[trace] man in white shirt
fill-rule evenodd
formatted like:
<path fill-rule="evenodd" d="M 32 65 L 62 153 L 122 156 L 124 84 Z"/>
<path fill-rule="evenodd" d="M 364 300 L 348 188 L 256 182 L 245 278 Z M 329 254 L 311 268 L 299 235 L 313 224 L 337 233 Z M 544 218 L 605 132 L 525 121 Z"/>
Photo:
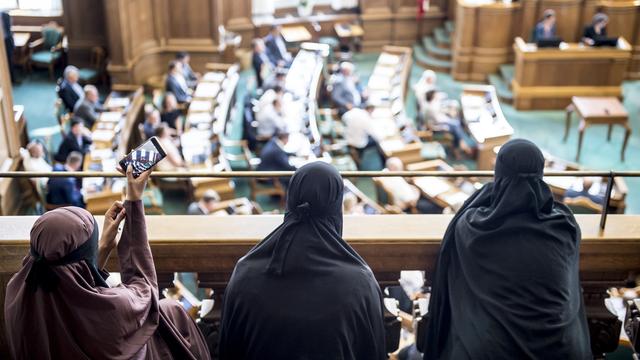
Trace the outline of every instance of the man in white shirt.
<path fill-rule="evenodd" d="M 256 115 L 256 121 L 258 122 L 257 135 L 264 138 L 274 136 L 279 129 L 285 128 L 285 122 L 282 107 L 282 101 L 280 97 L 276 96 L 272 101 L 261 108 Z"/>
<path fill-rule="evenodd" d="M 408 183 L 403 177 L 380 177 L 381 181 L 386 191 L 390 192 L 393 198 L 393 204 L 405 212 L 410 212 L 414 209 L 423 214 L 441 214 L 443 209 L 422 196 L 421 191 L 415 186 Z M 386 167 L 385 171 L 395 172 L 404 170 L 404 166 L 401 160 L 396 157 L 392 157 L 386 160 Z"/>
<path fill-rule="evenodd" d="M 350 147 L 355 149 L 358 153 L 361 158 L 363 153 L 366 149 L 375 148 L 381 158 L 382 164 L 386 160 L 380 148 L 376 134 L 373 127 L 374 119 L 370 116 L 374 109 L 374 105 L 367 104 L 365 109 L 357 108 L 353 108 L 348 111 L 342 116 L 342 120 L 345 126 L 344 131 L 344 137 Z"/>
<path fill-rule="evenodd" d="M 45 157 L 44 148 L 42 144 L 38 142 L 33 141 L 28 144 L 26 148 L 21 148 L 20 153 L 23 160 L 23 166 L 25 171 L 32 172 L 52 172 L 52 166 L 46 161 Z M 44 188 L 48 180 L 48 178 L 32 179 L 36 181 Z"/>

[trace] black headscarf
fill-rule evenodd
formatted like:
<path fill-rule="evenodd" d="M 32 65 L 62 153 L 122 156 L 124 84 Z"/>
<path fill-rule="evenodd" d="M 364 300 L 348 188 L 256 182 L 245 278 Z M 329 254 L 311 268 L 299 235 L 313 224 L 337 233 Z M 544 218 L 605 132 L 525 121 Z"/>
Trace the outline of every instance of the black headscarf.
<path fill-rule="evenodd" d="M 423 359 L 591 359 L 589 336 L 579 280 L 579 262 L 580 230 L 570 210 L 562 204 L 555 202 L 547 185 L 542 179 L 544 163 L 544 156 L 533 143 L 525 140 L 512 140 L 502 147 L 497 157 L 494 182 L 487 184 L 467 200 L 451 222 L 445 234 L 433 280 Z"/>
<path fill-rule="evenodd" d="M 220 345 L 220 359 L 358 359 L 369 360 L 386 359 L 381 291 L 370 269 L 364 261 L 342 238 L 342 210 L 343 182 L 338 172 L 330 164 L 315 162 L 300 168 L 291 179 L 287 199 L 287 210 L 283 223 L 238 262 L 226 290 L 223 308 Z"/>

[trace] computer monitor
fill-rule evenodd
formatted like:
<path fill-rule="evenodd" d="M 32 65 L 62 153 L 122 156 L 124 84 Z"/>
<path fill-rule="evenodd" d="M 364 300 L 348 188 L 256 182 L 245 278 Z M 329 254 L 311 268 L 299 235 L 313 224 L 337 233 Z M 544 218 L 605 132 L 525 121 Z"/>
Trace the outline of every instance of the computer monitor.
<path fill-rule="evenodd" d="M 617 47 L 618 39 L 617 37 L 610 37 L 612 38 L 606 37 L 601 37 L 603 38 L 598 38 L 594 40 L 594 45 L 592 46 L 599 47 Z"/>
<path fill-rule="evenodd" d="M 559 47 L 559 46 L 562 41 L 562 39 L 557 37 L 555 37 L 551 38 L 541 39 L 537 40 L 536 44 L 538 48 L 555 48 Z"/>

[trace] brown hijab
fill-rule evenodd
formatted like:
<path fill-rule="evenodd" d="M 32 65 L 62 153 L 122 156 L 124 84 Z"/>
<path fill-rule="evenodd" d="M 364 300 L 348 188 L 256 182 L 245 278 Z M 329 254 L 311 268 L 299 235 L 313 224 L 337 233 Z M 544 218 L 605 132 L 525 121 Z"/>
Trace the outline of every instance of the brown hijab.
<path fill-rule="evenodd" d="M 103 286 L 103 280 L 95 268 L 95 261 L 88 257 L 71 262 L 65 261 L 66 257 L 90 241 L 95 241 L 94 258 L 97 253 L 97 233 L 93 235 L 96 224 L 91 214 L 77 207 L 64 207 L 46 213 L 36 221 L 31 231 L 31 253 L 23 261 L 23 267 L 9 282 L 6 293 L 5 314 L 8 341 L 12 354 L 18 359 L 30 358 L 45 359 L 136 359 L 148 357 L 146 344 L 154 334 L 159 322 L 158 288 L 152 256 L 147 240 L 142 206 L 140 202 L 125 202 L 127 214 L 124 231 L 118 247 L 121 270 L 122 284 L 113 288 Z M 47 277 L 42 281 L 26 281 L 30 273 L 32 277 Z M 46 270 L 31 270 L 35 267 L 41 267 L 40 261 L 46 261 Z M 50 286 L 50 275 L 54 278 L 55 286 Z"/>

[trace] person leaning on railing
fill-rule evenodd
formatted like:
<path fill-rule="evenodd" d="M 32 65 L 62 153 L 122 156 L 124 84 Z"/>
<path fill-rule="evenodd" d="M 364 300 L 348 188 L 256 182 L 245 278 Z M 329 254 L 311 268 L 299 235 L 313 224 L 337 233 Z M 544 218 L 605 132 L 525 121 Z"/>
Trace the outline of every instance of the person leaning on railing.
<path fill-rule="evenodd" d="M 151 170 L 134 179 L 131 167 L 127 171 L 127 190 L 125 203 L 115 202 L 106 214 L 101 237 L 96 221 L 90 213 L 78 207 L 63 207 L 47 212 L 36 221 L 31 231 L 30 250 L 23 262 L 23 266 L 9 281 L 6 292 L 5 313 L 8 345 L 14 359 L 167 359 L 210 359 L 209 353 L 203 337 L 193 321 L 176 301 L 167 299 L 159 300 L 157 277 L 147 237 L 143 204 L 141 198 Z M 112 249 L 117 250 L 122 283 L 112 287 L 107 284 L 108 273 L 104 269 Z M 117 235 L 119 226 L 124 219 L 125 224 L 119 241 Z"/>

